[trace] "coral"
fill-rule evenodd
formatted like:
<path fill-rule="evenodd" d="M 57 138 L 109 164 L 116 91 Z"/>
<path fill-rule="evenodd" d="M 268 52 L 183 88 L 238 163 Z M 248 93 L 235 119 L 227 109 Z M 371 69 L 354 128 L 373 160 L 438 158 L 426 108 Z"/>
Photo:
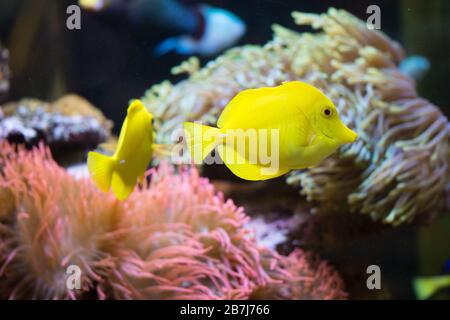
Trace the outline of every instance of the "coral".
<path fill-rule="evenodd" d="M 182 172 L 178 175 L 174 175 L 171 168 L 162 164 L 159 170 L 153 173 L 150 185 L 144 187 L 142 191 L 132 194 L 127 204 L 127 210 L 122 228 L 134 231 L 128 233 L 123 242 L 124 248 L 120 256 L 123 257 L 119 265 L 121 276 L 118 280 L 121 285 L 126 281 L 126 290 L 117 290 L 120 298 L 131 298 L 212 299 L 216 298 L 238 299 L 247 297 L 256 283 L 265 284 L 270 280 L 259 265 L 259 254 L 254 243 L 248 238 L 248 231 L 242 227 L 248 221 L 242 209 L 237 207 L 229 200 L 225 202 L 221 194 L 215 195 L 214 189 L 207 180 L 200 177 L 195 169 Z"/>
<path fill-rule="evenodd" d="M 9 52 L 6 49 L 2 48 L 1 43 L 0 45 L 0 101 L 5 97 L 9 90 L 9 81 L 10 73 L 8 63 L 9 56 Z M 1 110 L 0 112 L 0 119 L 1 117 Z"/>
<path fill-rule="evenodd" d="M 415 216 L 422 214 L 427 221 L 443 210 L 444 189 L 448 179 L 448 156 L 449 152 L 448 121 L 439 109 L 417 95 L 414 81 L 399 72 L 397 65 L 404 55 L 396 42 L 391 42 L 381 33 L 367 29 L 364 23 L 344 12 L 331 10 L 328 15 L 314 15 L 294 14 L 297 24 L 310 24 L 325 31 L 321 40 L 314 38 L 306 41 L 311 41 L 325 53 L 332 52 L 337 55 L 324 60 L 316 59 L 295 64 L 306 74 L 311 75 L 318 72 L 307 67 L 314 66 L 329 79 L 325 90 L 339 106 L 340 110 L 361 137 L 358 143 L 342 148 L 338 154 L 317 167 L 305 172 L 295 174 L 289 179 L 290 183 L 300 182 L 309 200 L 323 204 L 333 204 L 334 208 L 324 205 L 324 210 L 349 210 L 370 215 L 373 219 L 396 225 L 412 221 Z M 340 206 L 335 204 L 346 198 L 347 202 Z M 304 53 L 305 57 L 312 56 Z"/>
<path fill-rule="evenodd" d="M 272 221 L 266 218 L 267 214 L 254 215 L 248 225 L 255 231 L 255 236 L 259 244 L 261 244 L 268 248 L 275 250 L 278 246 L 282 245 L 288 241 L 289 233 L 299 227 L 302 222 L 298 215 L 294 215 L 291 217 L 278 217 Z"/>
<path fill-rule="evenodd" d="M 179 299 L 276 299 L 341 299 L 346 297 L 340 277 L 328 264 L 302 251 L 296 251 L 286 258 L 269 249 L 258 246 L 250 230 L 245 227 L 248 217 L 241 208 L 235 206 L 231 200 L 225 200 L 205 178 L 200 177 L 196 168 L 178 168 L 178 173 L 165 163 L 150 171 L 144 185 L 136 190 L 127 201 L 119 202 L 110 195 L 98 192 L 88 178 L 74 178 L 53 161 L 47 147 L 40 146 L 30 151 L 3 143 L 0 150 L 0 195 L 6 194 L 12 203 L 12 210 L 0 209 L 0 298 L 54 298 Z M 73 264 L 81 267 L 83 290 L 70 291 L 66 287 L 66 268 Z"/>
<path fill-rule="evenodd" d="M 28 146 L 36 145 L 38 142 L 43 141 L 53 149 L 64 147 L 68 149 L 85 149 L 96 146 L 100 143 L 105 141 L 111 136 L 111 131 L 112 123 L 104 117 L 102 113 L 84 99 L 75 95 L 67 95 L 52 103 L 48 103 L 33 99 L 24 99 L 14 103 L 9 103 L 5 105 L 3 109 L 4 117 L 0 119 L 0 140 L 5 139 L 13 143 L 24 143 Z"/>
<path fill-rule="evenodd" d="M 142 101 L 160 119 L 156 123 L 159 142 L 169 142 L 175 129 L 179 128 L 184 120 L 198 120 L 214 124 L 227 102 L 240 90 L 263 86 L 271 86 L 293 79 L 306 81 L 320 88 L 333 100 L 346 124 L 358 132 L 360 138 L 354 144 L 342 147 L 337 153 L 316 167 L 308 170 L 294 172 L 286 179 L 289 184 L 301 187 L 301 192 L 314 206 L 313 212 L 337 212 L 350 211 L 368 215 L 374 220 L 396 225 L 413 221 L 429 221 L 444 210 L 445 189 L 449 181 L 449 122 L 437 107 L 417 95 L 414 80 L 399 72 L 398 65 L 404 57 L 403 49 L 381 32 L 368 29 L 364 23 L 345 11 L 331 8 L 326 14 L 308 14 L 295 12 L 293 16 L 297 24 L 311 26 L 324 32 L 300 34 L 277 25 L 274 26 L 274 39 L 263 46 L 246 46 L 232 49 L 200 69 L 195 59 L 190 60 L 173 71 L 178 72 L 188 72 L 189 78 L 175 85 L 166 81 L 149 89 Z"/>
<path fill-rule="evenodd" d="M 333 268 L 313 254 L 297 249 L 286 257 L 282 256 L 270 250 L 262 250 L 261 254 L 263 266 L 265 270 L 269 270 L 268 274 L 274 281 L 267 285 L 259 287 L 253 291 L 250 297 L 252 299 L 282 299 L 321 300 L 344 299 L 348 296 L 343 290 L 343 282 Z"/>
<path fill-rule="evenodd" d="M 67 290 L 65 270 L 70 265 L 78 265 L 83 273 L 83 290 L 95 290 L 100 297 L 104 296 L 102 288 L 102 279 L 113 264 L 111 253 L 113 244 L 109 239 L 117 227 L 119 216 L 118 206 L 112 196 L 98 193 L 87 180 L 76 180 L 52 160 L 48 149 L 42 146 L 29 152 L 21 148 L 17 153 L 11 145 L 1 144 L 0 166 L 2 174 L 0 178 L 0 194 L 8 191 L 11 208 L 6 212 L 2 202 L 0 217 L 0 277 L 2 284 L 0 288 L 0 298 L 23 299 L 54 299 L 75 298 L 78 292 Z"/>
<path fill-rule="evenodd" d="M 320 263 L 299 251 L 285 258 L 268 249 L 259 248 L 249 229 L 244 227 L 248 219 L 242 209 L 235 206 L 231 200 L 225 201 L 220 193 L 216 194 L 212 185 L 193 168 L 181 169 L 178 175 L 174 173 L 174 169 L 163 163 L 150 173 L 151 181 L 138 190 L 125 202 L 116 201 L 111 195 L 98 192 L 88 179 L 73 177 L 51 159 L 48 149 L 42 146 L 29 151 L 2 143 L 0 161 L 0 196 L 5 195 L 13 205 L 7 210 L 2 206 L 0 217 L 0 297 L 46 299 L 82 298 L 93 294 L 98 298 L 145 299 L 225 299 L 271 298 L 298 299 L 346 298 L 342 282 L 336 272 L 324 262 Z M 83 275 L 83 291 L 67 290 L 65 269 L 70 265 L 79 265 Z"/>

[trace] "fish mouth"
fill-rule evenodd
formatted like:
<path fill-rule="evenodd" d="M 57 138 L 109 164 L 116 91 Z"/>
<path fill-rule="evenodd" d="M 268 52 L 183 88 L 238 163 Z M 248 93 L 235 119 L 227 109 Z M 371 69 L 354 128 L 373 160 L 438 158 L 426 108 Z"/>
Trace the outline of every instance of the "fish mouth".
<path fill-rule="evenodd" d="M 358 137 L 358 134 L 352 130 L 345 126 L 344 127 L 344 128 L 340 130 L 339 134 L 334 136 L 326 133 L 322 131 L 321 134 L 322 132 L 323 137 L 324 137 L 338 144 L 347 144 L 355 142 Z"/>
<path fill-rule="evenodd" d="M 358 135 L 356 132 L 345 126 L 344 127 L 341 131 L 340 129 L 340 134 L 336 137 L 339 142 L 343 144 L 351 143 L 355 142 L 358 137 Z"/>

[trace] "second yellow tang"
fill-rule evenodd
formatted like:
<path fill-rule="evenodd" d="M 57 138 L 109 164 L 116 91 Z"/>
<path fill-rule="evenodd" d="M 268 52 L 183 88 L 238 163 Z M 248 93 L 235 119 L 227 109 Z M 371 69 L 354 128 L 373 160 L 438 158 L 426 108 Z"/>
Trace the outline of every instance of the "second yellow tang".
<path fill-rule="evenodd" d="M 286 82 L 279 86 L 250 89 L 241 92 L 232 99 L 223 111 L 218 120 L 216 128 L 196 123 L 188 122 L 184 124 L 184 131 L 192 159 L 196 162 L 204 160 L 216 146 L 221 159 L 236 176 L 248 180 L 264 180 L 280 176 L 294 169 L 300 169 L 314 166 L 331 154 L 341 145 L 354 142 L 357 137 L 356 133 L 350 129 L 342 122 L 332 101 L 318 89 L 309 84 L 297 81 Z"/>
<path fill-rule="evenodd" d="M 442 289 L 450 287 L 450 275 L 440 275 L 442 276 L 420 277 L 416 278 L 413 282 L 413 286 L 415 290 L 417 298 L 421 300 L 429 299 L 431 297 Z"/>
<path fill-rule="evenodd" d="M 120 132 L 118 144 L 115 153 L 111 156 L 104 155 L 96 152 L 89 152 L 87 162 L 89 172 L 96 186 L 101 190 L 105 192 L 112 190 L 116 197 L 120 200 L 126 199 L 134 189 L 138 180 L 142 181 L 145 172 L 152 158 L 153 144 L 153 128 L 152 123 L 153 117 L 139 100 L 134 100 L 128 108 L 127 115 Z"/>

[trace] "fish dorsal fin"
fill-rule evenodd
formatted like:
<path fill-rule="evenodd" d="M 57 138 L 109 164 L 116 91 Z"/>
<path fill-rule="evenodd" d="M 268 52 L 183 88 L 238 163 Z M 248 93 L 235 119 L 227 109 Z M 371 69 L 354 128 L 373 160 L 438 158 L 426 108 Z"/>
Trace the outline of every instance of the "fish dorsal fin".
<path fill-rule="evenodd" d="M 223 111 L 218 120 L 217 125 L 220 128 L 248 127 L 261 125 L 265 127 L 271 127 L 271 124 L 291 118 L 296 117 L 300 109 L 306 105 L 310 104 L 312 99 L 319 91 L 309 84 L 297 81 L 289 81 L 275 87 L 265 87 L 245 90 L 237 94 L 228 104 Z M 261 113 L 265 115 L 264 120 L 260 117 Z"/>
<path fill-rule="evenodd" d="M 253 106 L 258 103 L 258 99 L 273 90 L 273 88 L 265 88 L 249 89 L 242 91 L 235 96 L 228 104 L 223 111 L 218 120 L 217 125 L 220 128 L 228 127 L 227 126 L 234 118 L 238 118 L 242 115 L 248 116 L 249 109 Z"/>
<path fill-rule="evenodd" d="M 222 129 L 231 129 L 238 128 L 243 129 L 252 128 L 279 129 L 280 137 L 289 148 L 303 147 L 310 144 L 315 135 L 312 121 L 307 113 L 312 113 L 305 107 L 310 107 L 317 90 L 309 84 L 297 81 L 290 81 L 276 87 L 266 87 L 255 89 L 244 90 L 234 97 L 225 108 L 218 120 L 218 127 Z"/>
<path fill-rule="evenodd" d="M 125 137 L 127 131 L 128 123 L 128 117 L 126 117 L 124 121 L 120 132 L 119 137 L 116 148 L 116 153 L 119 149 L 120 151 L 123 147 L 123 145 Z"/>
<path fill-rule="evenodd" d="M 152 116 L 151 114 L 139 100 L 134 100 L 128 108 L 126 116 L 121 128 L 114 156 L 117 155 L 125 150 L 131 150 L 139 147 L 144 139 L 149 140 L 151 144 L 153 140 L 153 134 L 151 122 Z M 143 133 L 139 133 L 139 131 L 145 129 Z M 138 138 L 135 138 L 137 134 Z"/>

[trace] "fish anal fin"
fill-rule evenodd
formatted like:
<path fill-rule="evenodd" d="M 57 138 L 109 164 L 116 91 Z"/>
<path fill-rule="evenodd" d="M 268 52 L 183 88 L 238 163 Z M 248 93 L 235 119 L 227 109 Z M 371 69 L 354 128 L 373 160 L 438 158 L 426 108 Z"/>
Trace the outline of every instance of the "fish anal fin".
<path fill-rule="evenodd" d="M 219 154 L 221 158 L 225 164 L 232 172 L 234 174 L 240 178 L 251 181 L 266 180 L 278 177 L 290 171 L 290 169 L 286 168 L 274 168 L 264 167 L 257 164 L 253 164 L 246 160 L 241 156 L 232 148 L 225 145 L 219 145 L 218 150 Z"/>
<path fill-rule="evenodd" d="M 125 175 L 115 171 L 112 176 L 112 178 L 111 187 L 114 194 L 118 200 L 123 200 L 127 199 L 134 189 L 136 184 L 136 181 L 134 181 Z"/>

